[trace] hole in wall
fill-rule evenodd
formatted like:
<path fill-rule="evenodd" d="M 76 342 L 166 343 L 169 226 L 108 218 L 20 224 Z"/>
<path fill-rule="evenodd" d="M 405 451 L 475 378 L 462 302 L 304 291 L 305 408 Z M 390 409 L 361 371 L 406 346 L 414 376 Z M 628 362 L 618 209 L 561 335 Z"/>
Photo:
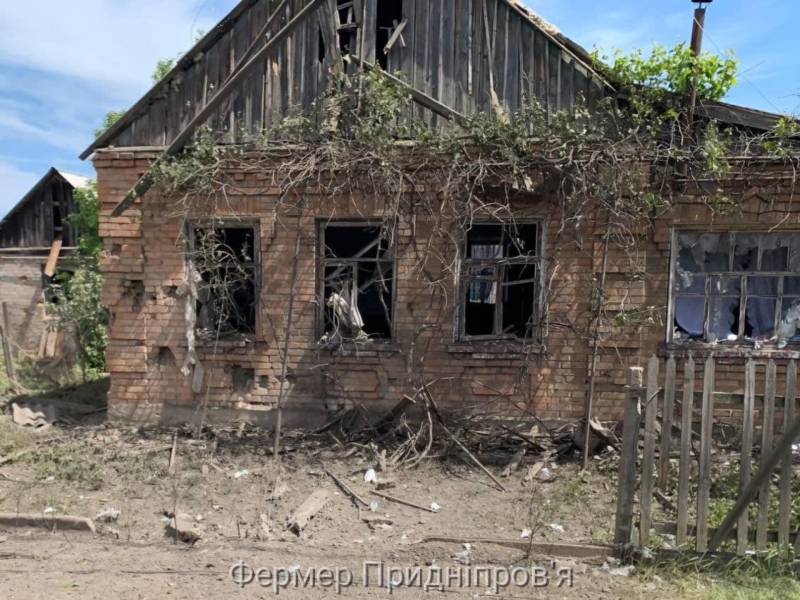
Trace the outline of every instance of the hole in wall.
<path fill-rule="evenodd" d="M 255 383 L 255 370 L 251 368 L 245 368 L 238 366 L 234 366 L 231 370 L 231 374 L 233 389 L 235 393 L 243 394 L 251 392 Z"/>
<path fill-rule="evenodd" d="M 156 365 L 163 367 L 169 367 L 176 366 L 177 362 L 174 354 L 169 347 L 160 347 L 155 361 Z"/>

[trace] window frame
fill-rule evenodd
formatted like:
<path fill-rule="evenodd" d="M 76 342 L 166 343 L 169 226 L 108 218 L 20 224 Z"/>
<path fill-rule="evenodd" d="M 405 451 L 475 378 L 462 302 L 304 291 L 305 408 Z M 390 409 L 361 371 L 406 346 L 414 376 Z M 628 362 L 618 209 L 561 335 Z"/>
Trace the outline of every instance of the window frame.
<path fill-rule="evenodd" d="M 249 340 L 257 339 L 261 330 L 262 319 L 260 307 L 261 303 L 262 277 L 263 267 L 261 245 L 261 224 L 259 219 L 236 219 L 200 218 L 196 219 L 187 219 L 185 226 L 186 247 L 184 255 L 187 273 L 191 274 L 198 271 L 193 255 L 196 245 L 196 229 L 251 229 L 253 233 L 253 277 L 255 310 L 253 328 L 253 332 L 235 331 L 222 334 L 214 342 L 229 340 L 233 338 Z M 190 292 L 193 320 L 192 325 L 196 335 L 198 331 L 198 314 L 197 310 L 198 292 L 196 283 L 190 278 Z"/>
<path fill-rule="evenodd" d="M 800 228 L 791 228 L 776 230 L 760 225 L 756 228 L 741 226 L 710 232 L 707 227 L 699 226 L 673 227 L 671 233 L 668 285 L 668 299 L 665 338 L 667 344 L 677 346 L 707 347 L 713 345 L 725 349 L 752 348 L 755 341 L 744 337 L 744 332 L 748 297 L 762 297 L 749 293 L 747 287 L 748 277 L 771 277 L 779 279 L 775 298 L 776 307 L 774 323 L 775 332 L 781 320 L 784 297 L 784 278 L 788 276 L 800 276 L 800 271 L 790 271 L 793 246 L 789 246 L 786 269 L 782 271 L 711 271 L 706 276 L 704 294 L 678 294 L 675 289 L 680 251 L 680 235 L 700 235 L 704 234 L 760 236 L 764 235 L 787 236 L 800 235 Z M 735 277 L 740 279 L 742 283 L 739 293 L 739 330 L 743 333 L 735 340 L 718 340 L 714 342 L 707 341 L 709 337 L 712 298 L 734 297 L 730 294 L 713 294 L 710 290 L 712 279 L 716 277 Z M 678 297 L 701 297 L 705 299 L 703 326 L 704 330 L 703 339 L 675 339 L 676 302 Z M 800 348 L 800 342 L 787 341 L 787 346 L 795 349 Z M 766 342 L 768 348 L 777 347 L 777 339 Z M 759 264 L 763 256 L 763 247 L 759 241 Z M 729 258 L 729 270 L 735 257 L 732 249 Z M 799 298 L 795 294 L 789 298 Z"/>
<path fill-rule="evenodd" d="M 325 255 L 325 231 L 328 226 L 341 227 L 366 228 L 389 228 L 384 219 L 376 218 L 326 218 L 322 217 L 316 219 L 316 279 L 315 283 L 317 308 L 316 313 L 314 330 L 315 342 L 319 341 L 326 334 L 325 297 L 325 271 L 329 262 L 359 262 L 359 259 L 328 259 Z M 365 259 L 360 262 L 380 262 L 391 263 L 393 285 L 391 290 L 390 307 L 391 312 L 389 337 L 383 338 L 369 338 L 370 344 L 394 345 L 396 341 L 396 316 L 398 285 L 397 270 L 397 227 L 392 227 L 394 232 L 389 247 L 390 259 Z M 354 344 L 355 340 L 343 340 L 344 344 Z"/>
<path fill-rule="evenodd" d="M 542 345 L 542 331 L 541 322 L 546 309 L 546 260 L 545 217 L 533 216 L 499 221 L 497 219 L 475 220 L 470 223 L 470 228 L 464 230 L 461 242 L 458 269 L 455 339 L 458 343 L 504 342 L 528 345 Z M 534 313 L 535 323 L 532 338 L 522 338 L 512 335 L 494 333 L 487 335 L 467 335 L 466 330 L 466 296 L 470 285 L 477 281 L 492 281 L 485 278 L 468 275 L 469 268 L 479 266 L 490 266 L 495 268 L 494 282 L 497 286 L 498 295 L 502 295 L 504 275 L 507 268 L 516 265 L 534 265 L 538 271 L 535 277 L 536 285 L 534 296 Z M 475 259 L 467 258 L 469 238 L 469 232 L 473 226 L 495 226 L 504 228 L 515 226 L 535 225 L 537 229 L 537 247 L 535 256 L 492 259 Z M 503 316 L 503 302 L 496 302 L 493 331 L 502 330 Z"/>

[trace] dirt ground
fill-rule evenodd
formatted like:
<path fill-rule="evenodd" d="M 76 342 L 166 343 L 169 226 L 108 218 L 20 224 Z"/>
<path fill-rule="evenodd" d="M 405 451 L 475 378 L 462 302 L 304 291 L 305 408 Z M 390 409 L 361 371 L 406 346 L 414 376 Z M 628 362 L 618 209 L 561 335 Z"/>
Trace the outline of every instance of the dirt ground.
<path fill-rule="evenodd" d="M 592 598 L 601 599 L 664 597 L 664 586 L 610 573 L 603 560 L 553 559 L 492 543 L 471 543 L 468 567 L 453 558 L 465 549 L 461 543 L 422 542 L 427 536 L 520 541 L 523 530 L 531 529 L 532 540 L 600 544 L 610 541 L 615 510 L 613 473 L 603 474 L 600 460 L 590 473 L 579 473 L 576 465 L 552 463 L 530 483 L 522 484 L 527 466 L 502 481 L 510 491 L 501 493 L 483 472 L 455 458 L 426 460 L 420 468 L 378 474 L 379 481 L 391 478 L 397 486 L 384 492 L 429 508 L 433 502 L 442 508 L 435 514 L 373 496 L 363 475 L 377 462 L 369 449 L 312 447 L 284 454 L 279 465 L 271 460 L 264 435 L 248 431 L 208 440 L 179 439 L 174 473 L 168 469 L 173 434 L 97 423 L 64 430 L 55 428 L 31 434 L 1 416 L 2 453 L 28 451 L 23 457 L 0 467 L 0 496 L 4 513 L 72 515 L 93 518 L 110 507 L 121 511 L 116 523 L 97 523 L 97 534 L 18 528 L 0 530 L 0 598 L 160 598 L 273 597 L 277 591 L 252 583 L 243 589 L 231 580 L 229 568 L 240 561 L 256 568 L 351 569 L 354 582 L 341 595 L 356 597 L 387 596 L 386 586 L 379 589 L 375 569 L 368 588 L 362 578 L 364 562 L 383 562 L 387 568 L 460 568 L 465 569 L 539 566 L 547 570 L 550 586 L 498 589 L 498 597 Z M 321 488 L 329 491 L 329 501 L 298 537 L 285 529 L 285 522 L 311 493 Z M 165 513 L 188 514 L 200 539 L 192 548 L 165 535 Z M 444 593 L 465 597 L 495 596 L 484 576 L 481 586 L 448 587 Z M 334 588 L 278 589 L 279 595 L 300 598 L 337 595 Z M 367 502 L 378 502 L 360 511 L 324 470 L 328 469 Z M 572 568 L 574 587 L 556 587 L 556 568 Z M 429 596 L 419 584 L 392 590 L 399 598 Z M 392 522 L 372 527 L 360 517 L 382 517 Z M 300 448 L 302 438 L 289 435 L 286 445 Z"/>

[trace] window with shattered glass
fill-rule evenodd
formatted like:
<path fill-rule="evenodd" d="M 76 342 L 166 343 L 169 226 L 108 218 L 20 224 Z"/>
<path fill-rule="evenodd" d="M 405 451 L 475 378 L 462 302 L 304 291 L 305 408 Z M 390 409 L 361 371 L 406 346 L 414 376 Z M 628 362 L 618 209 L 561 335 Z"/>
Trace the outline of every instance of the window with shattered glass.
<path fill-rule="evenodd" d="M 388 227 L 381 224 L 344 221 L 325 221 L 319 223 L 320 271 L 319 291 L 321 310 L 321 342 L 327 344 L 374 339 L 390 339 L 392 335 L 394 275 L 394 263 L 392 234 Z"/>
<path fill-rule="evenodd" d="M 800 233 L 682 233 L 677 236 L 677 253 L 673 278 L 673 341 L 694 340 L 715 343 L 758 343 L 773 342 L 782 347 L 791 342 L 800 342 Z"/>
<path fill-rule="evenodd" d="M 200 337 L 218 338 L 233 334 L 254 334 L 256 330 L 257 282 L 258 275 L 256 233 L 255 226 L 196 226 L 191 228 L 189 243 L 189 257 L 195 274 L 196 324 Z"/>
<path fill-rule="evenodd" d="M 504 338 L 532 341 L 537 339 L 540 312 L 541 274 L 541 223 L 475 224 L 467 231 L 462 266 L 462 288 L 460 338 L 470 340 Z"/>

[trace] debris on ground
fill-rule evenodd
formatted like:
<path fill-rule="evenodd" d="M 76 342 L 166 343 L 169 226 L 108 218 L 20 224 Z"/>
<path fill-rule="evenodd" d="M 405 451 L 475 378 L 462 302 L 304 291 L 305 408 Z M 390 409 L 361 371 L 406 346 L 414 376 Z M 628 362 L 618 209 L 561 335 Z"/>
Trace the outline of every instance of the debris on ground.
<path fill-rule="evenodd" d="M 57 420 L 57 414 L 56 409 L 53 405 L 47 404 L 27 404 L 14 402 L 12 405 L 12 420 L 18 425 L 35 428 L 46 428 L 52 426 Z"/>
<path fill-rule="evenodd" d="M 234 478 L 239 479 L 245 477 L 250 474 L 250 470 L 244 469 L 246 470 L 242 470 L 235 473 Z"/>
<path fill-rule="evenodd" d="M 202 535 L 200 531 L 195 526 L 195 520 L 191 515 L 183 514 L 173 515 L 175 514 L 167 514 L 168 520 L 165 530 L 166 536 L 190 545 L 193 545 L 201 539 Z"/>
<path fill-rule="evenodd" d="M 564 533 L 565 531 L 563 525 L 557 523 L 553 523 L 549 525 L 551 526 L 550 527 L 553 532 L 560 533 Z"/>
<path fill-rule="evenodd" d="M 531 538 L 532 534 L 532 530 L 530 529 L 523 529 L 523 530 L 520 536 L 521 539 L 527 539 Z"/>
<path fill-rule="evenodd" d="M 464 565 L 470 565 L 471 561 L 471 557 L 472 551 L 471 544 L 467 543 L 463 543 L 463 550 L 453 555 L 452 557 L 455 562 Z"/>
<path fill-rule="evenodd" d="M 375 484 L 378 480 L 376 471 L 372 467 L 365 472 L 364 481 L 367 483 Z"/>
<path fill-rule="evenodd" d="M 287 526 L 288 530 L 299 536 L 311 520 L 322 510 L 329 500 L 329 492 L 325 489 L 317 489 L 304 501 L 289 520 Z"/>
<path fill-rule="evenodd" d="M 117 509 L 113 508 L 107 508 L 98 514 L 95 518 L 96 521 L 103 523 L 109 523 L 116 522 L 121 515 L 121 511 Z"/>

